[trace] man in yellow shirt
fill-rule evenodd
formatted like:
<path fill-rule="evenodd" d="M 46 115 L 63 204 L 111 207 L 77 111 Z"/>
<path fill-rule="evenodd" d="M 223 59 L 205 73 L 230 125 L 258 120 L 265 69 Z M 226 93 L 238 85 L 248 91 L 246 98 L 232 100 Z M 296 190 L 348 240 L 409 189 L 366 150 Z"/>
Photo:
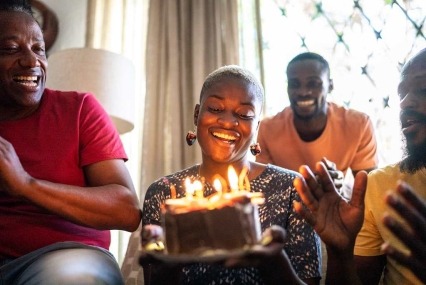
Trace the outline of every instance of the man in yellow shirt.
<path fill-rule="evenodd" d="M 304 166 L 299 170 L 305 179 L 296 179 L 295 186 L 307 208 L 303 208 L 301 204 L 295 203 L 296 211 L 307 219 L 327 246 L 328 259 L 327 270 L 327 279 L 330 284 L 372 284 L 378 284 L 382 275 L 384 284 L 426 284 L 426 49 L 423 49 L 404 65 L 398 90 L 401 111 L 400 119 L 405 141 L 406 155 L 400 162 L 371 172 L 368 176 L 368 183 L 365 171 L 356 175 L 352 200 L 347 203 L 338 196 L 324 165 L 320 163 L 316 165 L 315 172 L 311 172 L 309 167 Z"/>

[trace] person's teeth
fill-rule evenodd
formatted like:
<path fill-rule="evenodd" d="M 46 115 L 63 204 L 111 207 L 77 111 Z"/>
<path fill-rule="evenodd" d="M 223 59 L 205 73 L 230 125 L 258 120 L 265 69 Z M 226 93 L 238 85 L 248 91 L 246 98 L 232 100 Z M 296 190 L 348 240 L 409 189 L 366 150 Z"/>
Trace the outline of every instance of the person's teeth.
<path fill-rule="evenodd" d="M 220 138 L 227 140 L 234 140 L 237 139 L 233 136 L 221 133 L 218 133 L 214 132 L 213 135 Z"/>
<path fill-rule="evenodd" d="M 29 81 L 35 81 L 37 80 L 37 76 L 17 76 L 14 78 L 18 80 Z"/>
<path fill-rule="evenodd" d="M 310 106 L 314 104 L 314 100 L 308 100 L 306 101 L 298 101 L 297 104 L 299 106 Z"/>

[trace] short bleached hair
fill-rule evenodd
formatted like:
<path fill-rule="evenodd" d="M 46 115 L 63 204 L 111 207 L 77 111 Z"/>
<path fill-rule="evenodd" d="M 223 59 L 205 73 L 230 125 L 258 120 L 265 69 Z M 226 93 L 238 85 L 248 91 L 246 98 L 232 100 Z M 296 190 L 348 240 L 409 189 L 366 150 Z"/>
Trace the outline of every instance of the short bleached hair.
<path fill-rule="evenodd" d="M 217 69 L 211 73 L 206 77 L 200 93 L 200 101 L 205 93 L 214 85 L 224 79 L 238 79 L 255 87 L 255 97 L 261 101 L 263 106 L 264 90 L 262 85 L 258 79 L 248 70 L 237 65 L 227 65 L 221 67 Z"/>

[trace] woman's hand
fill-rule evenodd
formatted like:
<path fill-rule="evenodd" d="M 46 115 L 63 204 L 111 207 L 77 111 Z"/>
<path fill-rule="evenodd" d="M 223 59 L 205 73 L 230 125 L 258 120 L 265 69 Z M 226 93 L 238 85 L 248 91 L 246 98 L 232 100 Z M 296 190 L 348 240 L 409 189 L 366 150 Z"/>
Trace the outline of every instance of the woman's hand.
<path fill-rule="evenodd" d="M 164 249 L 164 235 L 163 230 L 161 226 L 155 225 L 149 224 L 151 225 L 146 225 L 142 228 L 141 235 L 141 239 L 142 247 L 144 250 L 153 251 L 163 251 Z"/>
<path fill-rule="evenodd" d="M 288 256 L 283 249 L 286 238 L 286 232 L 281 226 L 274 225 L 264 231 L 260 243 L 256 245 L 249 251 L 237 257 L 232 257 L 225 260 L 223 264 L 228 267 L 243 267 L 248 266 L 257 267 L 261 274 L 265 284 L 305 284 L 297 275 L 292 266 Z"/>
<path fill-rule="evenodd" d="M 160 252 L 164 251 L 164 233 L 161 226 L 151 224 L 143 226 L 141 233 L 142 252 L 139 258 L 139 264 L 143 267 L 144 277 L 144 284 L 149 285 L 158 285 L 179 284 L 182 267 L 186 264 L 180 263 L 164 262 L 156 258 L 152 255 L 148 253 L 153 252 Z"/>

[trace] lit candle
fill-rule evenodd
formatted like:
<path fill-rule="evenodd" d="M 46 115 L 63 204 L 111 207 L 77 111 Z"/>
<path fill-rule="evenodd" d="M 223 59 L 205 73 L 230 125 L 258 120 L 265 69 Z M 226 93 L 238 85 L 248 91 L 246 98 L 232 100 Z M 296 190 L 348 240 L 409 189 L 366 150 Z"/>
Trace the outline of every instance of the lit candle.
<path fill-rule="evenodd" d="M 208 200 L 211 205 L 213 205 L 221 199 L 222 193 L 222 184 L 220 179 L 219 178 L 215 178 L 213 182 L 213 187 L 216 191 L 216 192 L 208 197 Z"/>
<path fill-rule="evenodd" d="M 174 185 L 175 184 L 172 184 L 170 185 L 171 199 L 176 199 L 177 195 L 176 193 L 176 189 Z"/>
<path fill-rule="evenodd" d="M 220 179 L 216 178 L 217 179 L 214 179 L 213 183 L 213 187 L 216 191 L 217 193 L 221 194 L 222 192 L 222 182 L 221 184 Z"/>
<path fill-rule="evenodd" d="M 244 166 L 238 178 L 239 191 L 240 190 L 250 190 L 250 186 L 248 182 L 248 168 Z"/>
<path fill-rule="evenodd" d="M 194 194 L 195 188 L 194 190 L 193 184 L 188 176 L 185 180 L 185 190 L 186 194 L 185 197 L 190 200 L 192 200 Z"/>
<path fill-rule="evenodd" d="M 237 192 L 239 188 L 238 185 L 238 177 L 234 168 L 233 168 L 231 164 L 228 168 L 228 177 L 229 185 L 232 193 L 233 192 Z"/>
<path fill-rule="evenodd" d="M 192 186 L 194 190 L 193 190 L 195 193 L 196 198 L 200 199 L 204 198 L 203 187 L 202 183 L 198 180 L 195 180 L 192 185 Z"/>

